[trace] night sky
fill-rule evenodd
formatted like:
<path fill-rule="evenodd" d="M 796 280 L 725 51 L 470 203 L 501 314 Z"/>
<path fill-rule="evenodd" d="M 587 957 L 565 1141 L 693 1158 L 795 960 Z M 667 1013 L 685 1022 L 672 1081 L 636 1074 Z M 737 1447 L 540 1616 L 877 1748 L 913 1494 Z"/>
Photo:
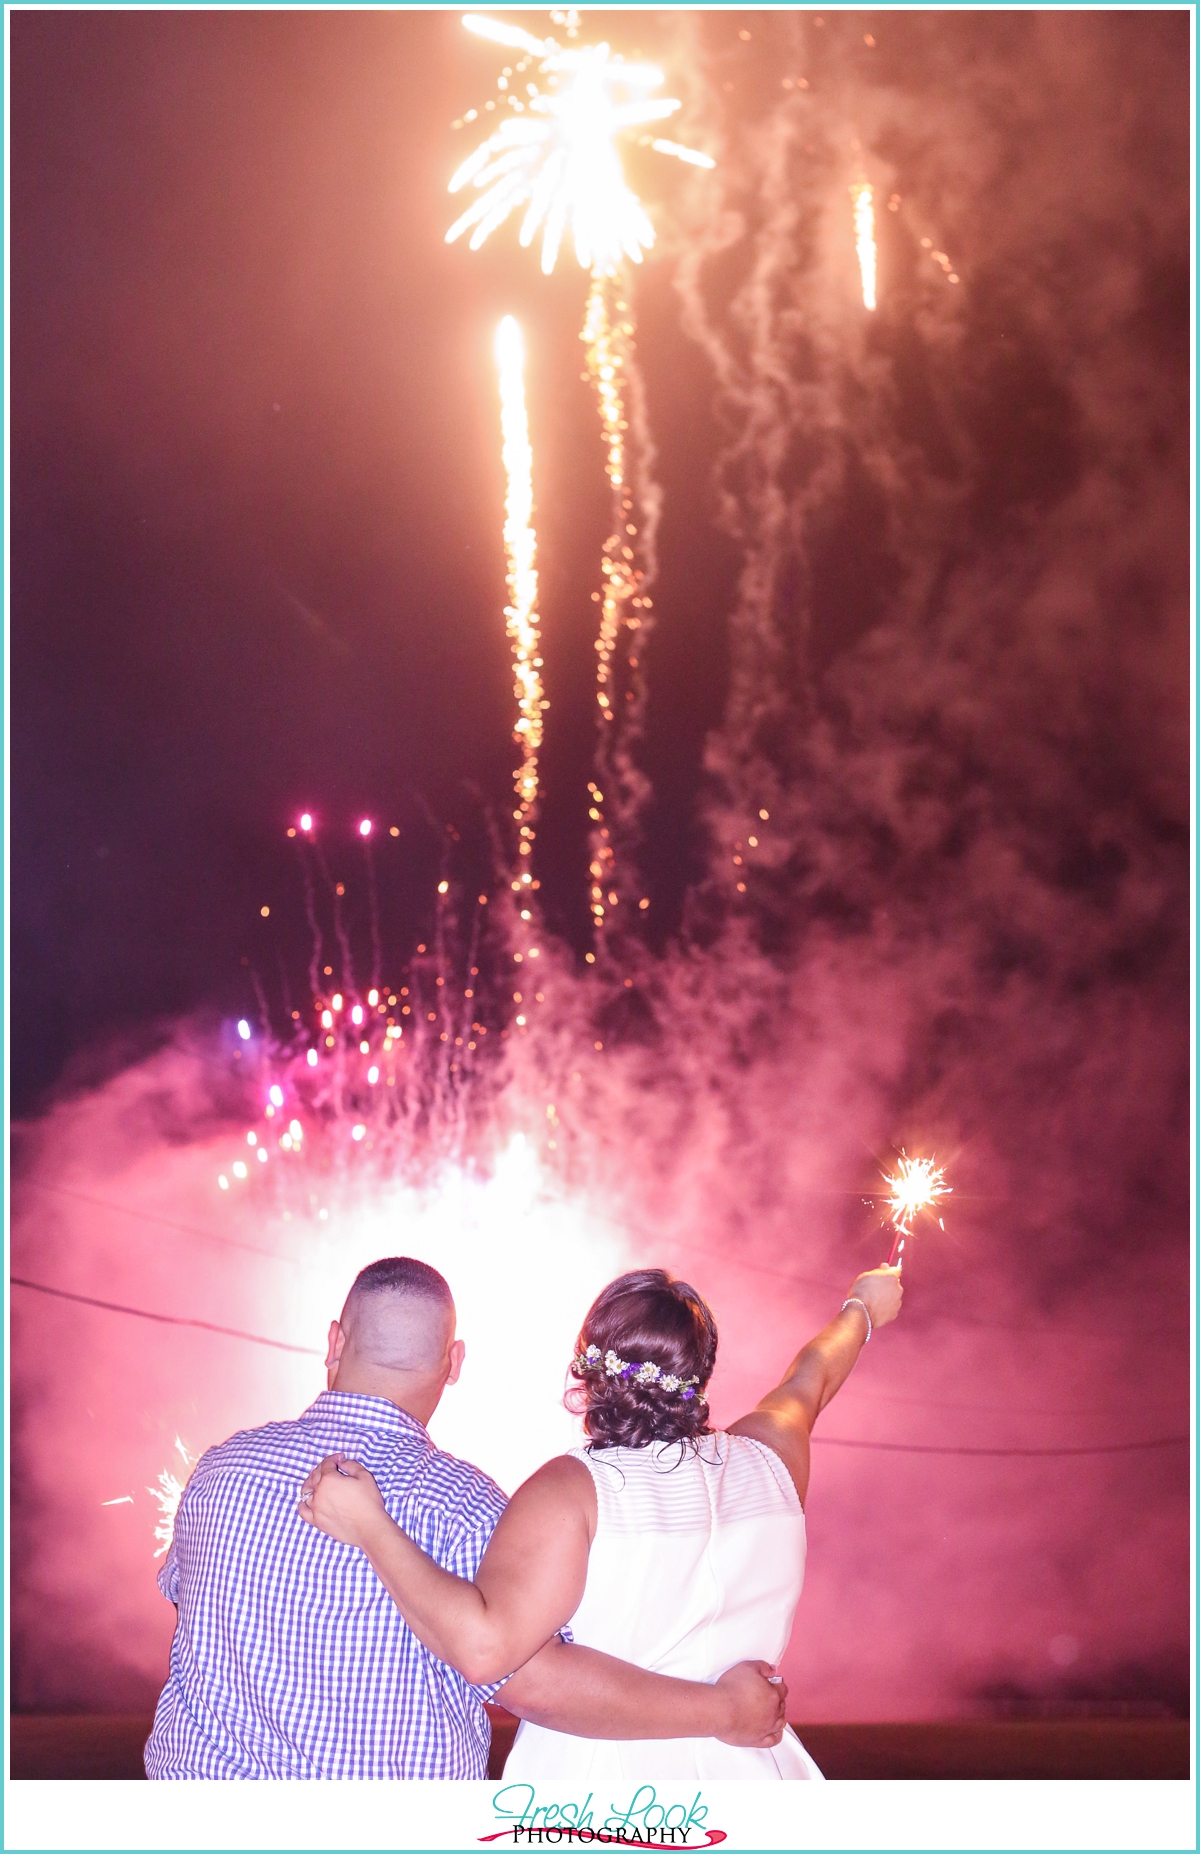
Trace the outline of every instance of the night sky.
<path fill-rule="evenodd" d="M 660 232 L 632 296 L 662 510 L 642 766 L 650 783 L 639 868 L 650 907 L 611 968 L 584 965 L 597 566 L 609 513 L 578 331 L 587 282 L 568 253 L 548 280 L 506 227 L 479 254 L 445 246 L 448 175 L 473 142 L 450 123 L 492 94 L 498 52 L 462 33 L 457 13 L 15 13 L 12 19 L 12 1084 L 19 1134 L 16 1257 L 41 1280 L 310 1341 L 318 1305 L 209 1250 L 142 1248 L 127 1224 L 48 1202 L 61 1189 L 242 1242 L 263 1222 L 215 1194 L 221 1147 L 243 1123 L 214 1074 L 230 1022 L 305 973 L 299 874 L 285 831 L 305 807 L 317 815 L 334 873 L 362 886 L 358 817 L 394 826 L 377 863 L 389 958 L 430 933 L 436 881 L 488 883 L 513 765 L 493 327 L 509 311 L 526 330 L 548 698 L 538 856 L 551 1034 L 517 1066 L 499 1125 L 541 1128 L 552 1077 L 560 1118 L 570 1292 L 620 1265 L 587 1219 L 621 1231 L 628 1260 L 676 1265 L 713 1296 L 725 1337 L 717 1414 L 752 1401 L 879 1245 L 862 1199 L 900 1145 L 945 1157 L 957 1192 L 945 1233 L 920 1247 L 904 1319 L 847 1387 L 830 1435 L 877 1449 L 1157 1445 L 1078 1463 L 949 1459 L 828 1449 L 798 1641 L 810 1717 L 933 1716 L 1004 1694 L 1186 1705 L 1188 1365 L 1188 15 L 1147 12 L 622 12 L 586 16 L 586 34 L 656 58 L 683 104 L 674 133 L 718 158 L 707 174 L 634 150 L 627 167 Z M 205 1350 L 141 1352 L 135 1373 L 87 1314 L 37 1308 L 80 1370 L 68 1392 L 27 1327 L 26 1444 L 94 1465 L 95 1497 L 154 1478 L 178 1429 L 199 1447 L 308 1393 L 301 1380 L 212 1374 Z M 58 1516 L 52 1535 L 141 1593 L 95 1623 L 84 1601 L 43 1630 L 54 1557 L 33 1519 L 21 1693 L 37 1705 L 152 1694 L 166 1635 L 141 1534 L 124 1545 Z M 849 186 L 865 171 L 878 200 L 879 310 L 861 306 Z M 86 1428 L 119 1381 L 127 1447 Z M 531 1283 L 551 1250 L 506 1231 Z M 358 1266 L 380 1233 L 369 1221 L 346 1238 Z M 321 1250 L 321 1293 L 341 1277 Z"/>
<path fill-rule="evenodd" d="M 592 581 L 608 508 L 577 332 L 586 285 L 573 263 L 547 282 L 509 236 L 476 255 L 445 247 L 447 174 L 471 144 L 448 128 L 469 99 L 492 94 L 495 51 L 463 37 L 457 15 L 83 15 L 14 19 L 14 606 L 21 615 L 14 633 L 14 1102 L 22 1112 L 96 1036 L 211 1001 L 242 1006 L 239 963 L 258 903 L 295 879 L 280 853 L 282 828 L 306 804 L 336 829 L 377 810 L 404 823 L 422 871 L 444 823 L 504 801 L 511 723 L 500 530 L 502 483 L 490 336 L 501 312 L 518 313 L 537 357 L 531 380 L 551 723 L 546 752 L 545 881 L 553 916 L 585 945 L 585 785 L 591 758 Z M 668 501 L 649 757 L 657 794 L 650 863 L 666 926 L 701 850 L 687 848 L 703 735 L 722 712 L 726 666 L 724 630 L 737 556 L 713 529 L 711 484 L 693 460 L 716 449 L 711 377 L 700 352 L 680 342 L 678 309 L 667 272 L 648 273 L 641 327 L 663 471 L 680 478 Z M 641 15 L 648 45 L 672 34 L 671 20 Z M 670 194 L 681 178 L 661 159 L 655 176 Z"/>

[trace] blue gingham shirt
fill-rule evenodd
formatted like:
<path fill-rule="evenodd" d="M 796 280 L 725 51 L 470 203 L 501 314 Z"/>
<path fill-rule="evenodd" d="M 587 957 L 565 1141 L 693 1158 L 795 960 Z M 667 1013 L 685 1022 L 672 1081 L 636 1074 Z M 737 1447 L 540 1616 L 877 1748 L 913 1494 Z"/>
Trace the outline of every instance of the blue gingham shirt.
<path fill-rule="evenodd" d="M 483 1703 L 497 1687 L 474 1687 L 427 1651 L 408 1628 L 364 1554 L 306 1525 L 296 1513 L 302 1479 L 321 1458 L 338 1450 L 351 1455 L 372 1471 L 390 1515 L 446 1570 L 473 1579 L 506 1499 L 494 1482 L 475 1467 L 437 1450 L 422 1423 L 382 1398 L 333 1391 L 324 1393 L 300 1418 L 237 1434 L 201 1457 L 180 1500 L 172 1545 L 157 1581 L 179 1610 L 168 1674 L 144 1758 L 151 1779 L 484 1779 L 491 1732 Z"/>

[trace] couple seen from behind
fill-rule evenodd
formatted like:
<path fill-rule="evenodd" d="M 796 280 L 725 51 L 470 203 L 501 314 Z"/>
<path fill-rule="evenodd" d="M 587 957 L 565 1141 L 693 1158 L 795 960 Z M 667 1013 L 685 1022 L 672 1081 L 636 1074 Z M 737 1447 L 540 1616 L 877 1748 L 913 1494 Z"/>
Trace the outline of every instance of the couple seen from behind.
<path fill-rule="evenodd" d="M 873 1328 L 896 1318 L 903 1294 L 896 1267 L 860 1274 L 837 1316 L 799 1351 L 781 1382 L 727 1431 L 711 1429 L 706 1394 L 718 1351 L 715 1320 L 696 1290 L 656 1268 L 626 1273 L 603 1290 L 586 1316 L 570 1372 L 587 1442 L 539 1468 L 508 1500 L 482 1471 L 435 1448 L 425 1426 L 464 1366 L 450 1286 L 434 1268 L 410 1258 L 386 1258 L 362 1270 L 329 1334 L 328 1388 L 300 1418 L 241 1433 L 203 1455 L 183 1493 L 159 1587 L 178 1609 L 169 1670 L 144 1758 L 151 1779 L 484 1779 L 491 1733 L 485 1703 L 494 1698 L 522 1720 L 504 1772 L 507 1778 L 823 1779 L 785 1718 L 786 1689 L 778 1673 L 803 1583 L 810 1433 L 816 1418 L 848 1376 Z"/>

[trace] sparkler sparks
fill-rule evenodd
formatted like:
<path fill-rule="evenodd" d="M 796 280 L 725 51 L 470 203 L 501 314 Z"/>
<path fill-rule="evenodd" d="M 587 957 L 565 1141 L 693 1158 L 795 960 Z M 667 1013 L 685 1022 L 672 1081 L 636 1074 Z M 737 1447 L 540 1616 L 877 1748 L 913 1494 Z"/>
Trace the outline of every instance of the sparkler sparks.
<path fill-rule="evenodd" d="M 159 1544 L 153 1557 L 164 1556 L 169 1550 L 173 1540 L 174 1527 L 180 1501 L 185 1488 L 187 1471 L 196 1463 L 177 1434 L 174 1443 L 184 1465 L 185 1477 L 182 1482 L 169 1467 L 160 1471 L 157 1485 L 146 1489 L 158 1501 L 160 1509 L 154 1535 Z"/>
<path fill-rule="evenodd" d="M 616 141 L 623 133 L 674 114 L 681 102 L 646 95 L 664 82 L 662 72 L 650 64 L 626 62 L 605 43 L 562 48 L 552 39 L 539 40 L 518 27 L 468 13 L 462 22 L 469 31 L 526 54 L 515 70 L 523 73 L 534 60 L 548 87 L 542 91 L 534 80 L 525 85 L 527 102 L 509 89 L 509 71 L 500 78 L 500 87 L 514 113 L 461 164 L 448 185 L 452 194 L 471 184 L 480 195 L 446 232 L 448 244 L 470 231 L 470 249 L 478 249 L 521 205 L 526 208 L 518 237 L 527 248 L 541 230 L 543 273 L 553 272 L 564 236 L 569 229 L 580 265 L 598 275 L 614 275 L 624 258 L 638 263 L 655 242 L 654 229 L 644 208 L 625 180 Z M 669 140 L 653 139 L 648 145 L 665 155 L 698 165 L 713 166 L 709 157 Z"/>
<path fill-rule="evenodd" d="M 513 652 L 515 693 L 520 715 L 513 732 L 522 752 L 522 763 L 514 772 L 521 856 L 532 854 L 538 785 L 538 756 L 543 736 L 543 713 L 548 706 L 543 694 L 537 606 L 536 535 L 532 523 L 532 458 L 524 391 L 524 345 L 520 328 L 512 316 L 506 316 L 497 327 L 495 353 L 500 385 L 503 456 L 507 485 L 504 537 L 508 565 L 507 580 L 511 602 L 506 609 L 507 629 Z"/>
<path fill-rule="evenodd" d="M 933 1214 L 933 1206 L 952 1191 L 944 1180 L 944 1169 L 935 1165 L 932 1159 L 910 1159 L 902 1153 L 898 1161 L 896 1177 L 884 1173 L 884 1182 L 889 1186 L 892 1221 L 898 1232 L 906 1236 L 910 1233 L 913 1219 L 922 1212 Z M 939 1216 L 939 1226 L 944 1227 Z"/>
<path fill-rule="evenodd" d="M 854 224 L 857 256 L 860 270 L 863 302 L 866 309 L 873 312 L 877 307 L 876 290 L 877 251 L 875 233 L 875 219 L 872 187 L 864 181 L 859 180 L 850 188 L 854 209 Z"/>

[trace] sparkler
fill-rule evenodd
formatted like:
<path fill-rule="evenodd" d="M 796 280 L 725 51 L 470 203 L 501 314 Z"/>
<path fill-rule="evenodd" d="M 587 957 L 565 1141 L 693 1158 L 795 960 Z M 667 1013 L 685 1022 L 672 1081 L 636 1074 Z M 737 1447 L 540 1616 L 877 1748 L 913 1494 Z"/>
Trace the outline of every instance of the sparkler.
<path fill-rule="evenodd" d="M 932 1159 L 910 1159 L 902 1152 L 898 1162 L 896 1176 L 884 1173 L 884 1181 L 890 1189 L 891 1224 L 896 1233 L 889 1259 L 889 1266 L 900 1266 L 904 1249 L 914 1218 L 923 1213 L 934 1215 L 934 1205 L 952 1191 L 944 1180 L 944 1169 L 935 1165 Z M 940 1227 L 945 1228 L 940 1215 L 937 1219 Z"/>

